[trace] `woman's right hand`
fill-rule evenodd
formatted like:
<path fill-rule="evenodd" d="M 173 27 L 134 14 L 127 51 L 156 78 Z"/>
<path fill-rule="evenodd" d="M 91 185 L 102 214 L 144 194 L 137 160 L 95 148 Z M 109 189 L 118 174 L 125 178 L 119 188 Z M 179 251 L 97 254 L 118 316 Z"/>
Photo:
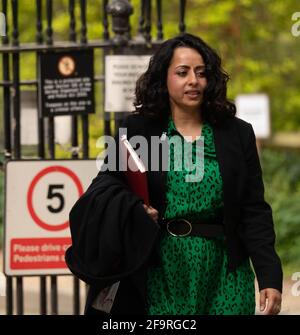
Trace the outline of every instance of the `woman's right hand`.
<path fill-rule="evenodd" d="M 156 209 L 151 206 L 146 206 L 148 205 L 143 204 L 143 206 L 147 214 L 157 223 L 158 221 L 159 213 Z"/>

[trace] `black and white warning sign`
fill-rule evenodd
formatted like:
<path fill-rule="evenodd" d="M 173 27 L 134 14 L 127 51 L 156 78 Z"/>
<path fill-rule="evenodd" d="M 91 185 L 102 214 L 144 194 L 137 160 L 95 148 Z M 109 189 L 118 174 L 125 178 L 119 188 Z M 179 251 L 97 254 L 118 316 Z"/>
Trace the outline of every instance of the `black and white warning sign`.
<path fill-rule="evenodd" d="M 79 50 L 81 51 L 57 52 L 52 51 L 39 54 L 39 97 L 40 109 L 43 116 L 56 115 L 62 115 L 85 114 L 94 112 L 94 71 L 93 50 Z"/>

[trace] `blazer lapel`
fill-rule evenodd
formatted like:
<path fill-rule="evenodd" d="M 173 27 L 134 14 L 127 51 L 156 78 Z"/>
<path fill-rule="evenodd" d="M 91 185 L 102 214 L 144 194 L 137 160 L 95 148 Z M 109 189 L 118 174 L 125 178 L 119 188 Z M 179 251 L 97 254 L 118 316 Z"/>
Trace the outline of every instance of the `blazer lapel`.
<path fill-rule="evenodd" d="M 223 183 L 223 188 L 224 202 L 225 210 L 230 208 L 228 208 L 230 204 L 234 204 L 236 201 L 237 180 L 239 161 L 239 146 L 237 134 L 234 132 L 233 128 L 227 125 L 229 124 L 218 127 L 213 127 L 215 144 L 216 154 Z"/>
<path fill-rule="evenodd" d="M 165 212 L 166 198 L 166 185 L 167 171 L 165 171 L 160 167 L 160 171 L 151 171 L 151 136 L 155 136 L 163 140 L 162 135 L 167 131 L 168 119 L 164 119 L 163 121 L 159 122 L 151 120 L 146 128 L 146 133 L 145 135 L 147 139 L 148 143 L 149 152 L 148 153 L 148 162 L 149 164 L 147 173 L 150 197 L 150 201 L 154 202 L 151 204 L 154 208 L 158 209 L 161 215 Z M 160 165 L 163 158 L 160 151 L 159 159 Z"/>

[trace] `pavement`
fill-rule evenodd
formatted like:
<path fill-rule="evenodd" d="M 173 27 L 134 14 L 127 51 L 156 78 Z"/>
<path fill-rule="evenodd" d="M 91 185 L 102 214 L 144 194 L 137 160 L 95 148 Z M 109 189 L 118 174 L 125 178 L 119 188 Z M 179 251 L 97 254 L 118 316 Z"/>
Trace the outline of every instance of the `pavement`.
<path fill-rule="evenodd" d="M 300 272 L 298 281 L 294 281 L 291 279 L 284 280 L 282 309 L 280 315 L 300 315 Z M 57 282 L 58 300 L 58 315 L 69 315 L 73 314 L 73 276 L 58 276 Z M 24 302 L 24 314 L 29 315 L 39 315 L 39 300 L 40 294 L 39 290 L 40 288 L 39 277 L 24 277 L 23 280 Z M 86 284 L 80 281 L 80 307 L 81 315 L 83 312 L 86 294 Z M 51 294 L 50 289 L 51 285 L 50 278 L 47 276 L 47 314 L 51 314 Z M 3 288 L 0 287 L 0 316 L 6 314 L 6 299 L 3 295 Z M 258 307 L 259 297 L 257 283 L 255 283 L 256 287 L 256 302 Z M 2 257 L 0 257 L 0 272 L 2 269 Z M 16 303 L 14 300 L 14 314 L 16 314 Z M 16 291 L 16 286 L 14 280 L 14 292 Z M 0 281 L 0 286 L 3 281 L 3 277 Z M 256 315 L 261 313 L 257 310 Z"/>
<path fill-rule="evenodd" d="M 40 307 L 40 284 L 39 277 L 23 277 L 24 307 L 24 314 L 29 315 L 40 315 L 39 305 Z M 73 276 L 58 276 L 57 279 L 58 315 L 73 315 Z M 86 294 L 86 286 L 84 282 L 80 282 L 80 310 L 82 315 L 83 313 Z M 46 280 L 47 294 L 47 314 L 51 314 L 51 282 L 48 276 Z M 6 296 L 0 296 L 0 315 L 6 315 Z M 14 279 L 13 283 L 14 289 L 14 314 L 16 314 L 16 284 Z"/>
<path fill-rule="evenodd" d="M 72 276 L 59 276 L 57 281 L 58 289 L 58 315 L 69 315 L 73 314 L 73 280 Z M 27 277 L 23 279 L 24 291 L 24 314 L 29 315 L 39 315 L 39 277 Z M 293 295 L 296 283 L 294 281 L 284 280 L 283 298 L 282 309 L 280 315 L 300 315 L 300 299 L 299 282 L 297 292 L 298 296 Z M 84 303 L 85 302 L 86 286 L 82 281 L 80 284 L 80 298 L 81 302 L 80 306 L 81 314 L 83 313 Z M 5 296 L 0 296 L 0 315 L 6 314 L 5 310 L 6 306 Z M 50 303 L 50 291 L 48 294 L 48 314 L 51 314 Z M 256 288 L 256 300 L 258 306 L 259 296 L 258 291 Z M 50 286 L 50 278 L 47 278 L 47 286 L 49 291 Z M 258 310 L 256 314 L 261 314 Z M 257 282 L 256 287 L 257 289 Z"/>

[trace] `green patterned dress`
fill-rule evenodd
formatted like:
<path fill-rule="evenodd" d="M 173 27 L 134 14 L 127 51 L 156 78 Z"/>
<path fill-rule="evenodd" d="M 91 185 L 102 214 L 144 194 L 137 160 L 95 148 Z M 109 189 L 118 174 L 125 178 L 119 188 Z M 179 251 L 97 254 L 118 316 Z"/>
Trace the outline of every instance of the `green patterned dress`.
<path fill-rule="evenodd" d="M 208 238 L 197 236 L 175 237 L 164 231 L 160 247 L 160 255 L 161 261 L 159 265 L 150 269 L 148 273 L 147 288 L 147 294 L 148 314 L 153 315 L 243 315 L 255 314 L 255 300 L 254 275 L 248 259 L 234 272 L 228 272 L 227 268 L 228 260 L 224 237 Z M 166 195 L 167 205 L 164 215 L 165 219 L 184 218 L 192 222 L 213 218 L 223 206 L 223 200 L 222 181 L 216 156 L 212 128 L 208 123 L 204 123 L 201 134 L 204 139 L 204 173 L 202 181 L 186 182 L 186 176 L 196 172 L 187 167 L 180 171 L 176 171 L 174 163 L 178 153 L 174 152 L 174 146 L 170 145 L 170 170 L 167 174 L 167 191 Z M 183 144 L 186 140 L 176 129 L 173 119 L 169 118 L 167 135 L 169 139 L 175 135 L 180 137 Z M 202 139 L 197 139 L 192 144 L 192 163 L 196 162 L 195 158 L 200 147 L 195 144 Z M 179 159 L 184 157 L 183 152 Z"/>

